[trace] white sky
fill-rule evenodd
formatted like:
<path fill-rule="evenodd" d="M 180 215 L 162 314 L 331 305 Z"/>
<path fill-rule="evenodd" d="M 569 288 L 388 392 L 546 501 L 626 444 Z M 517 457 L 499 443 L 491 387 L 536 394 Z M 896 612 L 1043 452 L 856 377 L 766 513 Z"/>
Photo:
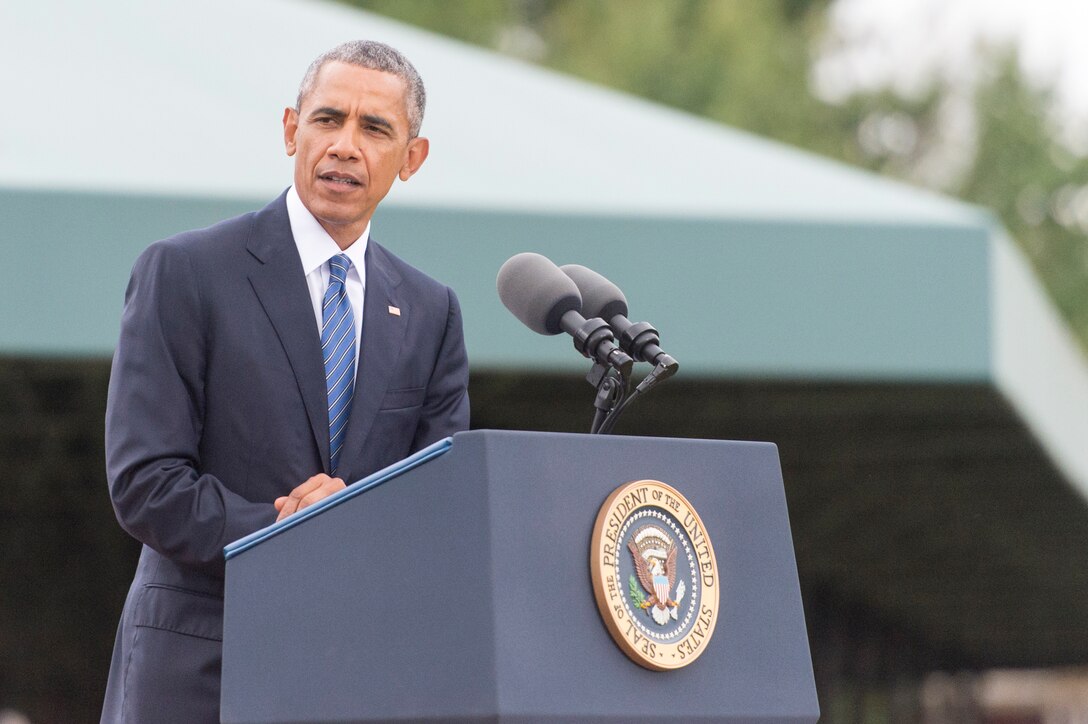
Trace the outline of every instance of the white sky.
<path fill-rule="evenodd" d="M 927 79 L 938 73 L 952 80 L 970 82 L 976 69 L 971 60 L 980 44 L 1013 43 L 1019 48 L 1022 67 L 1031 80 L 1055 87 L 1065 121 L 1088 118 L 1088 0 L 839 0 L 832 6 L 832 38 L 815 75 L 819 92 L 830 100 L 856 90 L 874 89 L 890 82 L 904 94 L 918 89 Z"/>

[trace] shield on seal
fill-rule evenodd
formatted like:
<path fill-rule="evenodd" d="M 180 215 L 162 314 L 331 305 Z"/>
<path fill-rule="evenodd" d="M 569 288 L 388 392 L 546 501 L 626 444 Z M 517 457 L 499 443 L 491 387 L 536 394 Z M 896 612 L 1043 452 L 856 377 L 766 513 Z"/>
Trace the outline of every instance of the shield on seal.
<path fill-rule="evenodd" d="M 654 592 L 659 606 L 666 609 L 669 599 L 669 581 L 667 576 L 661 575 L 654 575 L 653 581 Z"/>

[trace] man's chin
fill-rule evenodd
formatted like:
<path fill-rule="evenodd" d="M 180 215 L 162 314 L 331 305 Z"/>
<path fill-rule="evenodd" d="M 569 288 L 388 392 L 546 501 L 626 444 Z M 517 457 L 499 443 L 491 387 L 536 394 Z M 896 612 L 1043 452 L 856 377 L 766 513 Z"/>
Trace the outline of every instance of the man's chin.
<path fill-rule="evenodd" d="M 318 219 L 324 223 L 329 223 L 339 225 L 349 225 L 356 222 L 365 215 L 363 200 L 352 199 L 319 197 L 314 199 L 307 206 L 308 210 Z"/>

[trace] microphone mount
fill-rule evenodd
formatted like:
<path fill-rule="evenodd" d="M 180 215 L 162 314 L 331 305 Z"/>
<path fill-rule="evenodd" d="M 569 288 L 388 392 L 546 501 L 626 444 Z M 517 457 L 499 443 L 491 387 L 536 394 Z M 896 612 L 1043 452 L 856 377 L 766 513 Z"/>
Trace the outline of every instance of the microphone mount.
<path fill-rule="evenodd" d="M 664 379 L 675 374 L 679 366 L 677 361 L 660 348 L 660 336 L 657 330 L 648 322 L 631 323 L 624 315 L 617 315 L 611 320 L 610 325 L 619 336 L 619 346 L 635 359 L 647 361 L 661 369 L 662 376 L 658 379 Z"/>
<path fill-rule="evenodd" d="M 575 349 L 584 356 L 603 366 L 614 368 L 626 380 L 630 375 L 634 362 L 632 358 L 616 345 L 615 338 L 612 330 L 604 320 L 598 317 L 586 319 L 577 312 L 572 310 L 565 313 L 560 320 L 560 325 L 563 330 L 572 336 Z"/>

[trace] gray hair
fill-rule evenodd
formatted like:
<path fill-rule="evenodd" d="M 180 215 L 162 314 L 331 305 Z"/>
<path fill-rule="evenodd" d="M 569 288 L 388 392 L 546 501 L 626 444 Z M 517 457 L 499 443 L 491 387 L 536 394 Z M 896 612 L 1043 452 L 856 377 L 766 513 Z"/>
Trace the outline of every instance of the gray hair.
<path fill-rule="evenodd" d="M 395 49 L 381 42 L 357 40 L 344 43 L 322 54 L 311 63 L 300 84 L 295 110 L 301 110 L 302 101 L 312 92 L 319 72 L 328 62 L 341 62 L 392 74 L 403 80 L 407 88 L 406 101 L 410 138 L 417 137 L 421 128 L 426 102 L 426 96 L 423 82 L 417 70 L 405 56 Z"/>

